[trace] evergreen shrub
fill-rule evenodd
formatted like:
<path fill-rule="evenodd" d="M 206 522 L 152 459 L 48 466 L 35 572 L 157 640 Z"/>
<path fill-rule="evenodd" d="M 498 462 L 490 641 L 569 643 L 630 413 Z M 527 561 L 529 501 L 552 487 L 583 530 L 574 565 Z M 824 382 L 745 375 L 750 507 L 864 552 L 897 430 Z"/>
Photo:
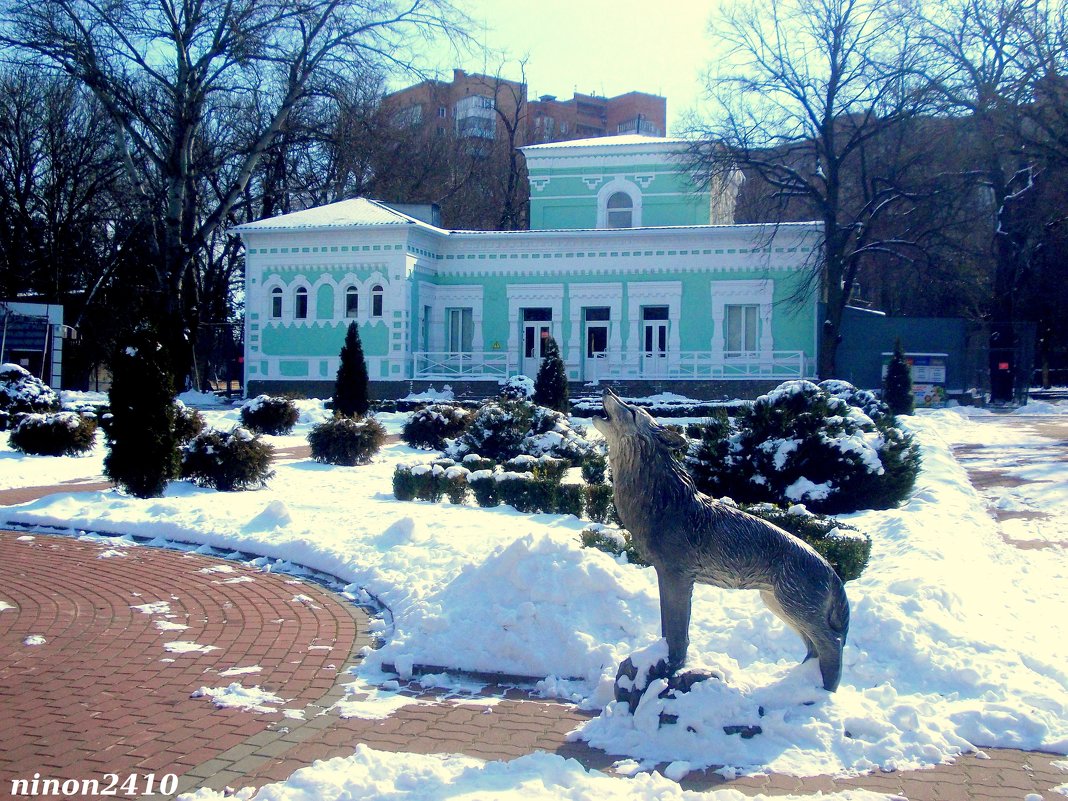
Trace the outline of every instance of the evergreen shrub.
<path fill-rule="evenodd" d="M 440 450 L 446 446 L 446 440 L 456 438 L 463 434 L 471 423 L 473 416 L 469 411 L 461 407 L 448 404 L 433 404 L 412 413 L 406 421 L 402 430 L 402 439 L 411 447 Z"/>
<path fill-rule="evenodd" d="M 492 460 L 470 452 L 461 459 L 462 465 L 470 471 L 492 470 L 496 463 Z"/>
<path fill-rule="evenodd" d="M 559 514 L 569 514 L 581 519 L 584 511 L 584 497 L 583 484 L 562 484 L 557 487 L 556 494 L 556 505 L 554 511 Z"/>
<path fill-rule="evenodd" d="M 467 429 L 446 452 L 454 458 L 459 458 L 474 453 L 501 463 L 521 453 L 521 445 L 528 434 L 535 409 L 530 403 L 509 401 L 491 402 L 485 404 L 476 412 Z"/>
<path fill-rule="evenodd" d="M 188 443 L 205 430 L 206 424 L 204 417 L 200 412 L 187 406 L 181 401 L 175 401 L 175 433 L 177 441 L 182 445 Z"/>
<path fill-rule="evenodd" d="M 210 487 L 220 491 L 239 491 L 263 487 L 275 473 L 269 468 L 275 449 L 245 428 L 236 425 L 230 432 L 208 429 L 195 436 L 185 448 L 181 475 L 199 486 Z"/>
<path fill-rule="evenodd" d="M 914 413 L 914 397 L 912 389 L 912 382 L 911 369 L 905 356 L 900 339 L 895 342 L 893 354 L 888 365 L 883 387 L 883 398 L 892 413 L 896 415 L 907 415 Z"/>
<path fill-rule="evenodd" d="M 802 506 L 797 505 L 786 508 L 770 504 L 756 504 L 738 507 L 781 528 L 809 544 L 829 562 L 843 581 L 850 581 L 859 577 L 867 565 L 870 556 L 871 538 L 854 527 L 827 516 L 809 512 Z"/>
<path fill-rule="evenodd" d="M 508 378 L 502 386 L 499 394 L 499 398 L 506 401 L 510 400 L 530 401 L 535 392 L 535 382 L 526 375 L 519 374 Z"/>
<path fill-rule="evenodd" d="M 393 492 L 396 499 L 400 501 L 410 501 L 415 499 L 416 495 L 416 481 L 411 469 L 408 465 L 402 464 L 398 464 L 395 468 L 393 478 Z"/>
<path fill-rule="evenodd" d="M 568 389 L 568 383 L 566 369 L 560 354 L 559 346 L 553 337 L 549 337 L 546 343 L 544 356 L 534 383 L 533 401 L 537 404 L 561 412 L 567 412 L 569 408 Z"/>
<path fill-rule="evenodd" d="M 484 469 L 470 473 L 467 482 L 479 506 L 485 508 L 496 507 L 502 502 L 496 477 L 498 471 L 491 469 Z"/>
<path fill-rule="evenodd" d="M 581 473 L 584 481 L 590 484 L 601 484 L 606 483 L 608 463 L 606 456 L 601 453 L 594 451 L 587 455 L 581 465 Z"/>
<path fill-rule="evenodd" d="M 0 430 L 5 430 L 15 424 L 14 415 L 21 413 L 45 414 L 60 410 L 60 400 L 56 392 L 43 382 L 21 366 L 10 363 L 0 365 Z"/>
<path fill-rule="evenodd" d="M 333 409 L 336 414 L 346 417 L 363 417 L 367 415 L 370 405 L 368 371 L 356 323 L 354 321 L 349 324 L 344 342 L 339 355 L 340 364 L 336 377 L 333 401 Z"/>
<path fill-rule="evenodd" d="M 612 528 L 599 524 L 595 524 L 584 529 L 581 534 L 581 542 L 583 547 L 594 548 L 617 557 L 626 555 L 627 563 L 638 566 L 648 566 L 648 563 L 635 546 L 629 531 L 621 528 Z"/>
<path fill-rule="evenodd" d="M 744 503 L 767 502 L 784 505 L 802 502 L 815 512 L 839 513 L 871 508 L 889 508 L 904 498 L 914 484 L 919 467 L 919 452 L 910 434 L 897 427 L 894 416 L 877 414 L 878 423 L 862 411 L 862 404 L 870 404 L 870 393 L 850 392 L 837 381 L 833 394 L 809 381 L 790 381 L 759 398 L 734 421 L 719 418 L 706 425 L 687 455 L 686 465 L 699 489 L 714 497 L 728 496 Z M 850 397 L 859 405 L 852 405 L 842 397 Z"/>
<path fill-rule="evenodd" d="M 48 414 L 20 414 L 18 420 L 9 436 L 9 442 L 12 447 L 26 454 L 56 456 L 79 455 L 91 451 L 95 445 L 96 419 L 71 412 L 59 412 Z"/>
<path fill-rule="evenodd" d="M 532 472 L 517 473 L 504 471 L 495 475 L 500 501 L 513 507 L 518 511 L 525 513 L 555 512 L 556 505 L 558 482 L 554 482 L 551 478 L 541 477 Z"/>
<path fill-rule="evenodd" d="M 584 500 L 586 515 L 591 521 L 604 524 L 612 521 L 616 516 L 613 499 L 613 490 L 610 484 L 588 484 L 583 487 Z"/>
<path fill-rule="evenodd" d="M 308 436 L 312 458 L 316 461 L 335 465 L 350 466 L 368 464 L 378 452 L 385 440 L 386 434 L 385 429 L 373 418 L 356 418 L 336 416 L 313 427 Z"/>
<path fill-rule="evenodd" d="M 105 429 L 109 450 L 104 461 L 104 473 L 124 490 L 140 498 L 156 497 L 162 494 L 168 482 L 180 475 L 182 459 L 176 434 L 175 415 L 175 395 L 170 362 L 158 336 L 149 329 L 143 329 L 125 338 L 112 358 L 112 382 L 109 392 L 110 422 Z"/>
<path fill-rule="evenodd" d="M 290 433 L 299 419 L 299 412 L 295 404 L 287 398 L 270 396 L 264 394 L 245 402 L 240 409 L 241 423 L 253 432 L 271 435 L 284 435 Z"/>

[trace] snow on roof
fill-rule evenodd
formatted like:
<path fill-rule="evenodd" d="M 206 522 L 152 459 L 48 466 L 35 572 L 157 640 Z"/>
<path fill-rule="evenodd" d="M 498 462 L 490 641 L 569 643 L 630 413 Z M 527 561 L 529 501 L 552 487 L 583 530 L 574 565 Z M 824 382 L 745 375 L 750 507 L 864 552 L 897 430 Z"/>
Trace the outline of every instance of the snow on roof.
<path fill-rule="evenodd" d="M 667 145 L 676 146 L 689 144 L 688 139 L 657 137 L 635 134 L 626 134 L 628 135 L 607 136 L 547 143 L 528 146 L 520 148 L 524 153 L 586 147 L 607 147 L 645 145 Z"/>
<path fill-rule="evenodd" d="M 406 225 L 415 225 L 437 230 L 432 226 L 393 209 L 380 202 L 365 198 L 355 198 L 322 206 L 269 218 L 237 226 L 233 230 L 239 233 L 303 229 L 346 228 L 354 226 Z"/>

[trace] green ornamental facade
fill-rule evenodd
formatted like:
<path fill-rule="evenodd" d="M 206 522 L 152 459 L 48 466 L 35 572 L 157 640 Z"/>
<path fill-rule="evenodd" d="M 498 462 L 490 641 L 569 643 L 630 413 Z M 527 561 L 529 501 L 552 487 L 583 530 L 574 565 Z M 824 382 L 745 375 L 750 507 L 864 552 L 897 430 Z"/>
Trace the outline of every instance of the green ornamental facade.
<path fill-rule="evenodd" d="M 819 224 L 799 223 L 776 226 L 709 224 L 730 219 L 735 186 L 698 190 L 681 167 L 682 141 L 626 136 L 525 147 L 531 187 L 531 230 L 516 232 L 453 231 L 440 229 L 375 201 L 357 198 L 238 227 L 246 246 L 245 379 L 249 394 L 294 390 L 325 397 L 331 394 L 345 332 L 351 320 L 357 321 L 375 397 L 400 397 L 433 385 L 481 395 L 495 394 L 500 382 L 517 373 L 535 376 L 547 335 L 556 338 L 572 381 L 591 385 L 607 380 L 633 391 L 672 391 L 693 396 L 746 396 L 784 379 L 814 376 L 817 328 L 816 295 L 795 302 L 819 245 Z"/>

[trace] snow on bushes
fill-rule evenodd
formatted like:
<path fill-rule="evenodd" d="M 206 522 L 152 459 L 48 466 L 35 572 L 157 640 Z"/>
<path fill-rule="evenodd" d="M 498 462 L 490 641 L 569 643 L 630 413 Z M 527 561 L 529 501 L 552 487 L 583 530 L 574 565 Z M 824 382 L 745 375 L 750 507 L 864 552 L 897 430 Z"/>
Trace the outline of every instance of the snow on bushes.
<path fill-rule="evenodd" d="M 787 382 L 753 402 L 734 422 L 721 416 L 703 427 L 691 427 L 690 433 L 699 435 L 687 457 L 687 465 L 699 489 L 714 497 L 728 496 L 745 503 L 768 502 L 783 505 L 802 502 L 815 511 L 837 513 L 892 507 L 909 494 L 919 469 L 919 455 L 910 435 L 896 426 L 896 421 L 871 394 L 859 391 L 844 382 L 825 382 L 825 388 L 804 380 Z M 865 407 L 876 415 L 875 420 L 864 411 Z"/>
<path fill-rule="evenodd" d="M 11 418 L 18 413 L 28 413 L 41 414 L 56 411 L 60 408 L 59 396 L 47 385 L 20 366 L 12 363 L 5 363 L 0 368 L 0 430 L 5 430 L 15 422 Z"/>
<path fill-rule="evenodd" d="M 212 429 L 202 432 L 194 437 L 185 448 L 182 465 L 182 477 L 191 480 L 198 485 L 213 488 L 220 491 L 238 491 L 263 487 L 274 474 L 270 467 L 274 449 L 247 429 L 237 426 L 229 432 Z"/>
<path fill-rule="evenodd" d="M 373 418 L 355 418 L 339 416 L 314 426 L 308 436 L 313 459 L 320 462 L 337 465 L 351 466 L 368 464 L 378 452 L 385 440 L 386 432 L 380 423 Z"/>
<path fill-rule="evenodd" d="M 202 414 L 197 410 L 187 406 L 180 400 L 175 400 L 175 434 L 179 443 L 184 445 L 192 440 L 206 429 L 206 423 Z"/>
<path fill-rule="evenodd" d="M 461 407 L 449 404 L 433 404 L 412 413 L 404 425 L 401 436 L 404 441 L 412 447 L 434 450 L 441 450 L 446 447 L 446 441 L 461 436 L 470 424 L 473 416 L 469 411 Z"/>
<path fill-rule="evenodd" d="M 522 374 L 518 374 L 507 379 L 503 385 L 499 393 L 500 398 L 506 400 L 520 400 L 527 401 L 531 399 L 535 392 L 535 382 L 527 376 Z"/>
<path fill-rule="evenodd" d="M 260 395 L 244 403 L 240 410 L 242 424 L 253 432 L 271 435 L 280 435 L 289 434 L 299 419 L 299 411 L 295 403 L 286 398 Z"/>
<path fill-rule="evenodd" d="M 78 455 L 89 452 L 95 446 L 96 420 L 73 412 L 60 412 L 52 414 L 21 414 L 9 437 L 9 445 L 25 454 L 55 456 L 67 456 Z"/>
<path fill-rule="evenodd" d="M 483 405 L 475 414 L 467 430 L 446 449 L 446 453 L 450 458 L 459 459 L 468 454 L 476 453 L 500 463 L 522 453 L 521 444 L 529 433 L 534 407 L 529 403 L 513 401 L 492 401 Z"/>

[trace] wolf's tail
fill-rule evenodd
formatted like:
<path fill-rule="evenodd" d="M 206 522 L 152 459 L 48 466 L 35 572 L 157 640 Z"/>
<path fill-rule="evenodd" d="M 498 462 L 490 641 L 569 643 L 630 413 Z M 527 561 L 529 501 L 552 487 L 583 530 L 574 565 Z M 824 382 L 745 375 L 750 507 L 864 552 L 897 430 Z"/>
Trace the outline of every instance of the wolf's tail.
<path fill-rule="evenodd" d="M 838 579 L 831 591 L 830 606 L 828 613 L 827 620 L 830 627 L 841 639 L 842 644 L 844 644 L 850 621 L 850 612 L 848 600 L 843 583 Z"/>

